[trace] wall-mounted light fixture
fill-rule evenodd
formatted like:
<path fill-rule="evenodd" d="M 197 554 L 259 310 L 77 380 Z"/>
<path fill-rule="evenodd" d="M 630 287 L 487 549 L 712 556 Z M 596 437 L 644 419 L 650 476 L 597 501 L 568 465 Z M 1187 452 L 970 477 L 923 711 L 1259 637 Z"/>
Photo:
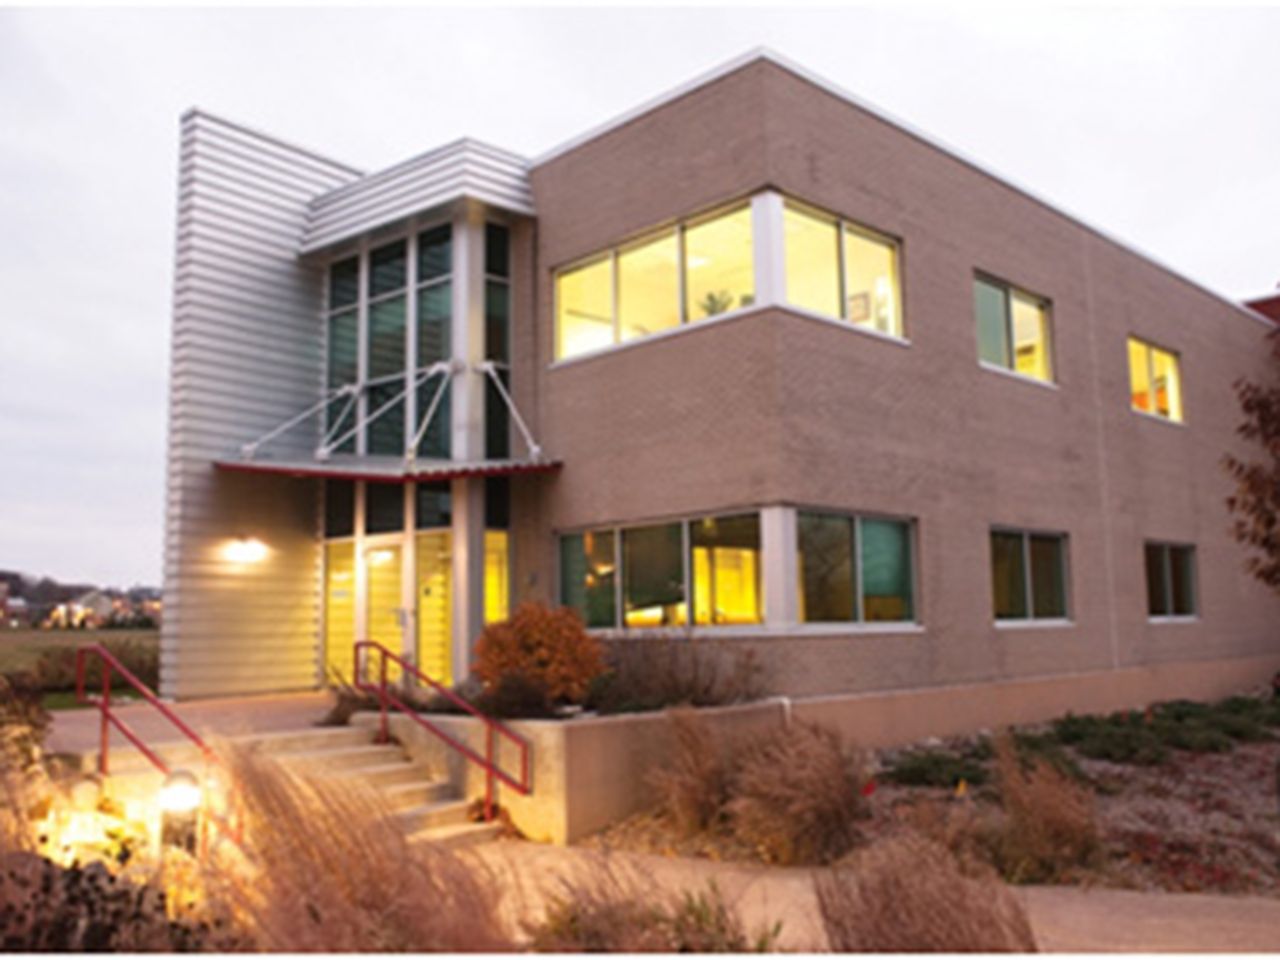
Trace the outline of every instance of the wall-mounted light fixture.
<path fill-rule="evenodd" d="M 265 559 L 268 553 L 268 547 L 258 538 L 238 537 L 226 543 L 222 551 L 224 558 L 231 563 L 240 564 L 255 564 Z"/>

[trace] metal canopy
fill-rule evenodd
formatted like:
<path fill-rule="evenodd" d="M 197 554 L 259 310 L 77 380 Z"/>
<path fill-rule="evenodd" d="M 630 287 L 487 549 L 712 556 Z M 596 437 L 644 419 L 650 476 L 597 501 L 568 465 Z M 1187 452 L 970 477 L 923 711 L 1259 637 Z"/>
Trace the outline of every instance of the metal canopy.
<path fill-rule="evenodd" d="M 278 475 L 305 478 L 360 480 L 369 482 L 396 483 L 443 481 L 464 477 L 493 477 L 556 472 L 562 467 L 562 462 L 537 459 L 511 459 L 471 461 L 432 460 L 410 461 L 397 457 L 335 455 L 326 460 L 252 460 L 230 459 L 213 461 L 217 469 L 233 472 Z"/>

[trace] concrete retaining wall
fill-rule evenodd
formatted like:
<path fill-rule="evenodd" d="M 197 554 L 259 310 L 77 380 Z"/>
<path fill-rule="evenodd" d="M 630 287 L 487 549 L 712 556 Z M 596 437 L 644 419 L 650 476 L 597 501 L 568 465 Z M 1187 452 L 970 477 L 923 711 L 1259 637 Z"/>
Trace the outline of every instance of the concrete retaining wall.
<path fill-rule="evenodd" d="M 1175 698 L 1210 700 L 1264 685 L 1280 666 L 1280 652 L 1266 657 L 1196 663 L 1174 663 L 1111 671 L 886 693 L 790 700 L 774 699 L 748 705 L 698 711 L 716 733 L 747 739 L 788 723 L 788 717 L 835 728 L 851 743 L 870 748 L 898 746 L 934 736 L 949 736 L 1048 720 L 1066 713 L 1103 713 Z M 541 842 L 570 843 L 651 805 L 654 798 L 647 782 L 649 773 L 673 756 L 672 731 L 664 713 L 588 716 L 562 721 L 515 721 L 509 726 L 531 742 L 533 792 L 527 798 L 500 784 L 497 798 L 526 836 Z M 392 717 L 393 731 L 410 753 L 464 785 L 466 797 L 483 796 L 484 774 L 406 716 Z M 483 754 L 484 729 L 470 717 L 432 716 L 431 721 Z M 518 750 L 500 739 L 498 756 L 504 770 L 519 771 Z M 359 722 L 376 721 L 376 715 L 363 715 Z"/>

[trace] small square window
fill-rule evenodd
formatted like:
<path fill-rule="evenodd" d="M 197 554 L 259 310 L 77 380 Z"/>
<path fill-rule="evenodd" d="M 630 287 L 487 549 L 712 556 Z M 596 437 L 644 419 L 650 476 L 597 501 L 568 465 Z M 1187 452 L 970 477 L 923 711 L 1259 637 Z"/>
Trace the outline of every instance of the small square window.
<path fill-rule="evenodd" d="M 1149 617 L 1195 617 L 1197 613 L 1195 546 L 1148 542 L 1144 548 L 1148 603 Z"/>
<path fill-rule="evenodd" d="M 974 285 L 974 300 L 979 358 L 982 363 L 1006 369 L 1026 377 L 1046 382 L 1054 382 L 1050 310 L 1047 300 L 992 279 L 977 276 Z"/>
<path fill-rule="evenodd" d="M 1132 409 L 1175 422 L 1183 422 L 1182 390 L 1179 358 L 1177 354 L 1130 336 L 1127 347 L 1129 364 L 1131 404 Z"/>
<path fill-rule="evenodd" d="M 1069 618 L 1067 539 L 1065 535 L 1012 530 L 991 530 L 991 554 L 994 615 L 997 621 L 1016 620 L 1063 620 Z"/>

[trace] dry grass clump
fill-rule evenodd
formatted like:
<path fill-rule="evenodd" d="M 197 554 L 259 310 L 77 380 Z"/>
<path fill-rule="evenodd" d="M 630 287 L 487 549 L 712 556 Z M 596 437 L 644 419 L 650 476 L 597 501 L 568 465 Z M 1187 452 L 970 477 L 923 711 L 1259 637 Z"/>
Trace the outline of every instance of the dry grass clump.
<path fill-rule="evenodd" d="M 1024 764 L 1010 736 L 1004 735 L 996 741 L 996 766 L 1005 817 L 993 854 L 1001 873 L 1013 883 L 1051 882 L 1068 879 L 1073 871 L 1096 863 L 1102 847 L 1093 799 L 1089 791 L 1047 762 L 1034 757 Z"/>
<path fill-rule="evenodd" d="M 780 923 L 749 933 L 740 917 L 724 900 L 714 882 L 703 891 L 674 894 L 654 894 L 653 885 L 632 874 L 622 875 L 604 861 L 594 865 L 585 878 L 564 883 L 564 892 L 550 903 L 543 921 L 528 930 L 533 951 L 557 953 L 740 953 L 773 951 L 780 932 Z"/>
<path fill-rule="evenodd" d="M 1021 900 L 992 876 L 978 877 L 967 874 L 945 848 L 921 835 L 908 833 L 876 844 L 861 852 L 851 863 L 817 875 L 815 883 L 821 919 L 833 952 L 1034 952 L 1037 947 Z"/>
<path fill-rule="evenodd" d="M 675 750 L 666 765 L 655 768 L 648 780 L 658 795 L 661 808 L 669 820 L 683 836 L 690 836 L 712 827 L 721 816 L 729 797 L 730 765 L 729 750 L 718 742 L 708 727 L 691 709 L 672 710 L 668 715 L 675 742 Z"/>
<path fill-rule="evenodd" d="M 847 852 L 860 838 L 856 821 L 867 814 L 862 758 L 845 747 L 837 734 L 814 725 L 798 723 L 770 732 L 752 743 L 717 740 L 704 721 L 689 709 L 669 712 L 676 747 L 667 763 L 649 776 L 665 817 L 685 838 L 706 830 L 729 830 L 736 839 L 772 863 L 789 864 L 830 862 Z"/>
<path fill-rule="evenodd" d="M 764 694 L 763 671 L 753 651 L 721 641 L 652 636 L 610 640 L 605 649 L 607 670 L 591 684 L 585 706 L 602 714 L 658 710 L 680 706 L 722 706 L 759 700 Z"/>
<path fill-rule="evenodd" d="M 207 894 L 230 909 L 261 950 L 296 952 L 493 952 L 511 950 L 511 942 L 502 933 L 496 906 L 496 885 L 487 882 L 480 865 L 428 844 L 409 842 L 401 826 L 373 792 L 356 787 L 298 777 L 271 760 L 245 751 L 230 753 L 230 786 L 238 799 L 245 864 L 228 863 L 229 854 L 220 857 L 206 874 Z"/>
<path fill-rule="evenodd" d="M 829 862 L 848 852 L 860 837 L 856 821 L 866 815 L 864 764 L 862 758 L 846 748 L 835 732 L 802 721 L 772 733 L 743 751 L 730 785 L 731 798 L 726 807 L 734 835 L 758 849 L 769 861 L 785 864 Z"/>

